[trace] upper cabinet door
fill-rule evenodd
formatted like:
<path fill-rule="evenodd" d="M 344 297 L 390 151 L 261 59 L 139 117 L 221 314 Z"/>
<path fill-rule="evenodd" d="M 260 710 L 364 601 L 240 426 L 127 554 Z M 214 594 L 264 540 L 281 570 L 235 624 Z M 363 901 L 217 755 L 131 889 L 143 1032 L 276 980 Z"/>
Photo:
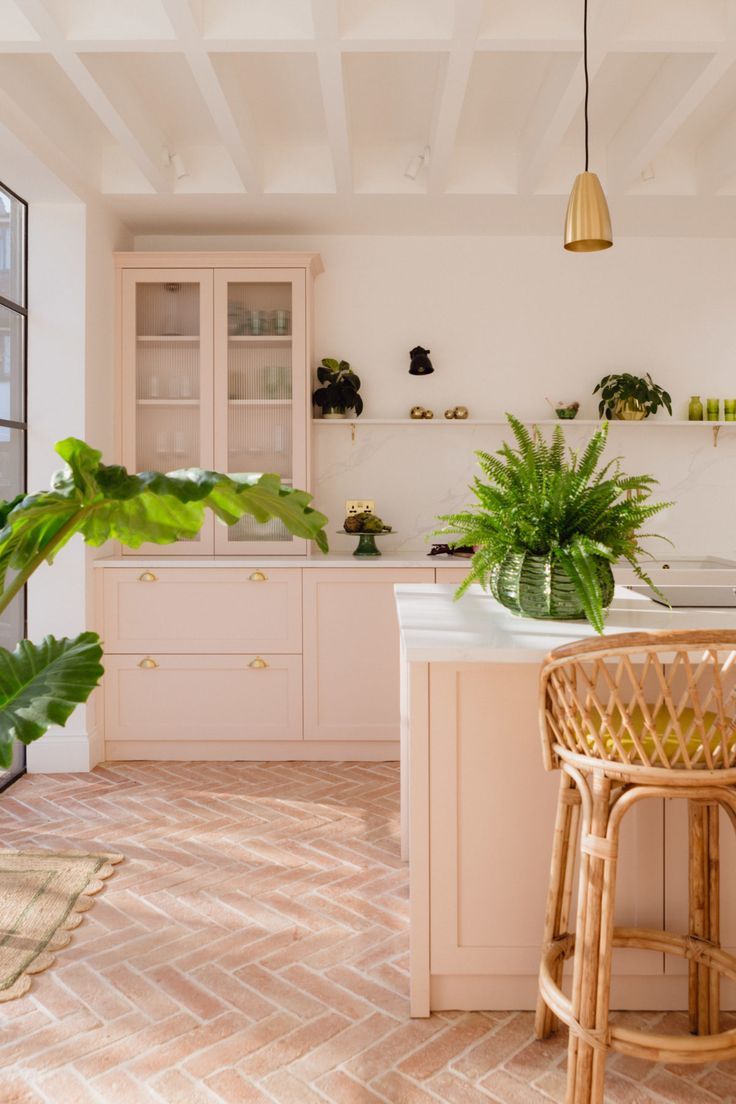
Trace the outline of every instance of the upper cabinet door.
<path fill-rule="evenodd" d="M 191 467 L 213 468 L 213 275 L 211 270 L 177 269 L 128 269 L 122 273 L 122 461 L 130 471 L 156 470 L 166 472 Z M 197 540 L 163 546 L 147 545 L 136 551 L 186 555 L 213 553 L 213 523 L 209 516 Z"/>
<path fill-rule="evenodd" d="M 215 468 L 228 473 L 277 473 L 283 482 L 304 488 L 307 483 L 307 420 L 310 410 L 307 398 L 308 371 L 306 277 L 305 269 L 221 269 L 215 272 Z M 221 554 L 243 555 L 251 552 L 292 555 L 305 553 L 306 541 L 293 537 L 278 519 L 261 525 L 248 515 L 231 527 L 215 525 L 215 548 Z"/>

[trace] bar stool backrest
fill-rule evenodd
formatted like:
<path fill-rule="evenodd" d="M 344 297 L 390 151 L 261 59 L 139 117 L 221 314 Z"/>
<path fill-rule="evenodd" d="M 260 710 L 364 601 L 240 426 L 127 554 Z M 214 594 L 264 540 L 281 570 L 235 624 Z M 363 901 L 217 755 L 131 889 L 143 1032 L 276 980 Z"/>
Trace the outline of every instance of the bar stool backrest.
<path fill-rule="evenodd" d="M 587 759 L 642 770 L 725 770 L 736 765 L 736 627 L 732 629 L 619 634 L 577 642 L 551 652 L 543 663 L 540 687 L 540 716 L 545 767 L 550 770 L 560 766 L 560 759 Z"/>

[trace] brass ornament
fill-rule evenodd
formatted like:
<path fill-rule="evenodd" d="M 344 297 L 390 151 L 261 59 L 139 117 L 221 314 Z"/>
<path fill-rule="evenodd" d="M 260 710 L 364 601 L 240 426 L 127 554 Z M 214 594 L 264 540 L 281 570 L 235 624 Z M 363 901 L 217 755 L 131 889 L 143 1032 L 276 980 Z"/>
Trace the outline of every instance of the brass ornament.
<path fill-rule="evenodd" d="M 444 414 L 444 418 L 450 420 L 455 419 L 456 415 L 455 408 L 445 410 Z"/>
<path fill-rule="evenodd" d="M 434 418 L 434 414 L 432 410 L 425 409 L 423 413 L 423 417 L 425 420 L 432 419 Z"/>
<path fill-rule="evenodd" d="M 464 420 L 468 418 L 469 414 L 468 408 L 464 406 L 457 406 L 454 411 L 454 417 L 459 420 Z"/>
<path fill-rule="evenodd" d="M 423 407 L 419 406 L 413 406 L 410 411 L 410 418 L 416 420 L 422 419 L 425 415 L 425 411 Z"/>

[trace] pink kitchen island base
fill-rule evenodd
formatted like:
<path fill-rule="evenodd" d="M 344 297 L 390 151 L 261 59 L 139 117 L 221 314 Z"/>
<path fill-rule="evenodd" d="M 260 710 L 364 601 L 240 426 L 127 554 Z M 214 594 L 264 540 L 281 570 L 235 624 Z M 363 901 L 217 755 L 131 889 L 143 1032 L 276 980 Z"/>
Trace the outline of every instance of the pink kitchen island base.
<path fill-rule="evenodd" d="M 509 1010 L 534 1008 L 559 776 L 543 769 L 538 721 L 538 680 L 541 661 L 551 649 L 594 634 L 588 623 L 535 621 L 517 618 L 475 586 L 457 603 L 452 586 L 400 585 L 395 588 L 401 634 L 402 734 L 402 851 L 410 866 L 411 906 L 411 1015 L 422 1018 L 435 1010 Z M 646 801 L 635 808 L 623 823 L 616 924 L 687 931 L 687 810 L 684 801 Z M 687 964 L 651 951 L 615 950 L 612 1007 L 619 1009 L 683 1009 L 687 1007 Z M 720 611 L 672 611 L 618 587 L 605 632 L 733 626 L 734 614 Z M 736 838 L 725 817 L 722 826 L 722 945 L 736 952 Z M 736 1009 L 736 987 L 724 981 L 722 1008 Z"/>

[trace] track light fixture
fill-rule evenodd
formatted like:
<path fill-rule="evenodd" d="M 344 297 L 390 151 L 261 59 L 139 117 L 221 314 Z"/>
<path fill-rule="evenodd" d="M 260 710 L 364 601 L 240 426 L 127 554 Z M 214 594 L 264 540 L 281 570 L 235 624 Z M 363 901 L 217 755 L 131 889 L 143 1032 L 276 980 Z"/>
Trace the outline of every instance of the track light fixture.
<path fill-rule="evenodd" d="M 430 155 L 430 148 L 427 144 L 422 152 L 411 157 L 405 169 L 404 176 L 411 180 L 415 180 L 422 169 L 426 167 L 429 163 Z"/>

